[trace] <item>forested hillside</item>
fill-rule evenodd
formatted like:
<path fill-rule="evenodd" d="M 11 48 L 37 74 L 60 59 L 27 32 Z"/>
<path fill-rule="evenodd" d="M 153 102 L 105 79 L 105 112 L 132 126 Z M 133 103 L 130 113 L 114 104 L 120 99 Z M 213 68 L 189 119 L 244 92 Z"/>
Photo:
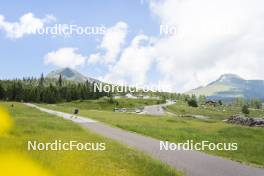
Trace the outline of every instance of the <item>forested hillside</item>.
<path fill-rule="evenodd" d="M 0 80 L 0 99 L 3 100 L 13 101 L 34 102 L 55 103 L 59 102 L 77 100 L 81 99 L 85 100 L 90 99 L 96 99 L 103 96 L 108 95 L 103 92 L 93 92 L 93 82 L 87 81 L 83 83 L 78 83 L 70 81 L 63 80 L 61 76 L 57 79 L 47 79 L 42 75 L 40 79 L 34 78 L 23 78 L 22 80 L 18 79 L 12 80 Z"/>

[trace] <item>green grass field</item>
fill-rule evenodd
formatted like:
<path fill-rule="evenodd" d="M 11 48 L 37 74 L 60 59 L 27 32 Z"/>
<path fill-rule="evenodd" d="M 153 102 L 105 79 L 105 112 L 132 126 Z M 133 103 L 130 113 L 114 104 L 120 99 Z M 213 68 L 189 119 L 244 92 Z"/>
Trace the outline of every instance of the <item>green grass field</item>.
<path fill-rule="evenodd" d="M 161 100 L 149 99 L 129 99 L 123 98 L 117 99 L 113 99 L 114 102 L 110 103 L 109 104 L 109 99 L 103 98 L 96 100 L 80 100 L 67 103 L 60 103 L 60 106 L 73 106 L 77 108 L 84 109 L 102 110 L 113 111 L 114 108 L 138 108 L 143 107 L 147 105 L 152 105 L 162 103 Z"/>
<path fill-rule="evenodd" d="M 19 103 L 14 103 L 14 108 L 10 107 L 10 103 L 1 102 L 0 105 L 6 107 L 15 121 L 15 124 L 10 133 L 7 135 L 0 137 L 0 153 L 15 152 L 21 153 L 31 158 L 35 162 L 39 164 L 54 175 L 71 176 L 94 176 L 114 176 L 118 175 L 123 176 L 169 176 L 180 175 L 180 174 L 158 161 L 153 160 L 149 157 L 142 153 L 113 141 L 97 135 L 89 131 L 74 123 L 39 111 Z M 106 151 L 27 151 L 27 140 L 36 140 L 42 142 L 50 142 L 55 140 L 58 139 L 65 141 L 75 140 L 79 142 L 105 142 L 107 147 Z"/>
<path fill-rule="evenodd" d="M 214 107 L 206 106 L 200 106 L 196 108 L 188 106 L 186 103 L 180 101 L 175 104 L 167 107 L 168 111 L 176 114 L 177 115 L 200 115 L 207 116 L 213 119 L 216 119 L 220 120 L 225 119 L 231 116 L 232 115 L 241 114 L 241 109 L 240 107 L 228 106 L 218 106 Z M 249 117 L 264 117 L 264 111 L 262 108 L 261 110 L 255 109 L 250 109 L 250 112 Z"/>
<path fill-rule="evenodd" d="M 167 140 L 173 142 L 184 142 L 187 140 L 194 140 L 195 142 L 208 141 L 216 143 L 223 142 L 238 143 L 238 151 L 205 151 L 212 154 L 229 158 L 238 161 L 258 165 L 262 167 L 264 166 L 264 139 L 263 141 L 264 132 L 264 128 L 254 128 L 242 126 L 227 124 L 217 118 L 212 120 L 201 120 L 189 118 L 182 118 L 175 116 L 161 116 L 163 117 L 145 115 L 122 113 L 104 111 L 92 110 L 88 108 L 80 108 L 80 114 L 112 125 L 123 129 L 139 133 L 162 140 Z M 44 105 L 45 107 L 71 113 L 76 106 L 71 103 L 70 104 Z M 209 113 L 205 115 L 211 116 Z M 223 118 L 226 115 L 222 115 Z"/>

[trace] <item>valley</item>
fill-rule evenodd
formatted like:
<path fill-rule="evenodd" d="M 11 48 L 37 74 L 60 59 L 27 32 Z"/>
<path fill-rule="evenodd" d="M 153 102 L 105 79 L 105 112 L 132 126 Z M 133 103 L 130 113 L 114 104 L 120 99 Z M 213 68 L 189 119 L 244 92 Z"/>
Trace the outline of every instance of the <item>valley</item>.
<path fill-rule="evenodd" d="M 90 168 L 92 175 L 114 175 L 114 173 L 121 173 L 118 175 L 139 175 L 139 171 L 147 175 L 196 175 L 208 175 L 219 164 L 226 168 L 228 173 L 235 168 L 239 168 L 235 175 L 247 175 L 252 172 L 261 175 L 264 165 L 264 159 L 263 155 L 264 145 L 263 141 L 264 127 L 246 126 L 235 124 L 227 123 L 230 117 L 264 119 L 264 111 L 261 100 L 261 96 L 253 97 L 242 94 L 238 87 L 242 84 L 248 85 L 249 81 L 245 82 L 237 76 L 228 74 L 211 83 L 207 86 L 185 93 L 142 91 L 136 92 L 97 92 L 92 88 L 95 82 L 101 83 L 99 80 L 87 77 L 70 68 L 51 71 L 47 76 L 42 75 L 39 79 L 35 78 L 25 78 L 21 80 L 0 80 L 0 93 L 1 105 L 7 108 L 16 123 L 16 128 L 12 129 L 9 135 L 1 138 L 0 149 L 9 146 L 10 151 L 20 151 L 48 170 L 52 170 L 55 175 L 81 175 L 88 172 L 83 167 L 88 163 L 101 163 Z M 27 140 L 35 141 L 38 139 L 41 143 L 59 140 L 66 141 L 71 139 L 83 142 L 92 142 L 105 143 L 107 147 L 106 151 L 90 151 L 86 154 L 82 151 L 47 151 L 43 152 L 27 151 L 23 148 Z M 190 141 L 195 144 L 205 141 L 214 144 L 224 143 L 226 144 L 233 143 L 237 144 L 237 150 L 211 150 L 206 148 L 201 151 L 189 151 L 191 157 L 197 157 L 197 160 L 191 160 L 185 156 L 187 152 L 164 153 L 156 148 L 150 149 L 154 144 L 158 146 L 159 141 L 166 141 L 176 145 Z M 52 168 L 60 161 L 71 163 L 69 159 L 82 164 L 76 165 L 70 165 L 64 171 L 59 166 L 57 170 Z M 210 163 L 206 169 L 199 165 L 203 165 L 214 157 L 215 163 Z M 98 170 L 102 163 L 110 166 L 102 170 Z M 177 157 L 181 156 L 184 162 L 180 162 Z M 225 174 L 220 169 L 216 174 Z M 118 150 L 127 154 L 122 155 Z M 189 165 L 198 165 L 193 168 Z M 71 168 L 74 172 L 67 170 Z M 18 144 L 13 141 L 20 141 Z"/>

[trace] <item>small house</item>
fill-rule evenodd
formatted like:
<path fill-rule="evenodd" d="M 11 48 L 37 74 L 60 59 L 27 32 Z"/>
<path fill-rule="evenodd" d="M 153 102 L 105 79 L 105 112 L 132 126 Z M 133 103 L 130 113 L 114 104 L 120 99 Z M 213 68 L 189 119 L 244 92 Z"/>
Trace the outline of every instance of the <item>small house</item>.
<path fill-rule="evenodd" d="M 209 100 L 205 102 L 205 105 L 209 106 L 213 106 L 213 107 L 217 106 L 217 102 L 210 100 Z"/>

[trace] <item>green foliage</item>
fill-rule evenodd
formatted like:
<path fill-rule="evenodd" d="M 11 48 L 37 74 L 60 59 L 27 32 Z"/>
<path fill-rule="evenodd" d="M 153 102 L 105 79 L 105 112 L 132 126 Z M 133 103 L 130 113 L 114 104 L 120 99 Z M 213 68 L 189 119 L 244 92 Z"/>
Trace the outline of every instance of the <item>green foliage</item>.
<path fill-rule="evenodd" d="M 191 100 L 190 98 L 187 102 L 189 106 L 194 107 L 198 107 L 198 102 L 197 104 L 196 96 L 194 95 L 192 95 Z"/>
<path fill-rule="evenodd" d="M 83 100 L 96 99 L 106 95 L 106 92 L 93 92 L 92 88 L 93 84 L 88 82 L 76 84 L 76 83 L 67 81 L 63 81 L 61 75 L 58 80 L 45 80 L 42 73 L 40 79 L 28 78 L 29 79 L 24 78 L 23 80 L 10 80 L 0 81 L 0 99 L 5 100 L 22 102 L 34 102 L 41 103 L 39 102 L 50 103 L 55 103 L 60 102 L 77 100 L 81 99 Z"/>
<path fill-rule="evenodd" d="M 259 100 L 255 98 L 250 101 L 250 106 L 251 108 L 260 109 L 262 108 L 262 102 Z"/>
<path fill-rule="evenodd" d="M 192 99 L 188 101 L 188 105 L 192 107 L 198 107 L 197 101 L 194 99 Z"/>
<path fill-rule="evenodd" d="M 243 105 L 242 108 L 242 113 L 245 113 L 243 114 L 248 115 L 250 113 L 249 108 L 249 106 L 247 105 Z"/>
<path fill-rule="evenodd" d="M 111 95 L 108 101 L 110 104 L 114 104 L 115 102 L 112 96 Z"/>
<path fill-rule="evenodd" d="M 39 81 L 39 86 L 42 87 L 44 86 L 44 76 L 42 72 L 41 77 Z"/>
<path fill-rule="evenodd" d="M 147 99 L 126 99 L 128 98 L 113 99 L 113 100 L 112 104 L 109 97 L 103 97 L 96 100 L 78 100 L 70 102 L 64 103 L 59 103 L 59 105 L 64 106 L 68 106 L 70 105 L 75 108 L 84 109 L 102 110 L 107 111 L 113 111 L 114 108 L 143 108 L 143 106 L 156 104 L 161 100 Z"/>
<path fill-rule="evenodd" d="M 200 105 L 204 105 L 206 102 L 206 97 L 204 95 L 200 95 L 199 98 L 199 103 Z"/>
<path fill-rule="evenodd" d="M 0 84 L 0 100 L 6 99 L 5 98 L 5 91 L 1 83 Z"/>
<path fill-rule="evenodd" d="M 239 97 L 235 99 L 233 103 L 233 105 L 240 107 L 241 107 L 246 104 L 246 100 L 244 98 L 240 97 Z"/>
<path fill-rule="evenodd" d="M 262 101 L 256 98 L 250 99 L 252 100 L 247 100 L 243 98 L 236 98 L 233 103 L 233 105 L 239 107 L 243 108 L 244 106 L 248 106 L 248 108 L 258 109 L 262 109 Z"/>
<path fill-rule="evenodd" d="M 231 116 L 242 113 L 241 112 L 241 107 L 240 107 L 229 105 L 215 106 L 217 107 L 211 106 L 199 106 L 198 108 L 190 107 L 186 102 L 182 101 L 177 101 L 176 104 L 168 106 L 167 109 L 171 112 L 182 116 L 197 115 L 206 116 L 211 118 L 212 119 L 223 120 L 230 117 Z M 261 109 L 251 109 L 250 112 L 249 117 L 256 117 L 263 118 L 264 116 L 264 111 Z"/>
<path fill-rule="evenodd" d="M 58 80 L 58 84 L 60 88 L 62 85 L 63 79 L 62 81 L 62 76 L 61 73 Z"/>

